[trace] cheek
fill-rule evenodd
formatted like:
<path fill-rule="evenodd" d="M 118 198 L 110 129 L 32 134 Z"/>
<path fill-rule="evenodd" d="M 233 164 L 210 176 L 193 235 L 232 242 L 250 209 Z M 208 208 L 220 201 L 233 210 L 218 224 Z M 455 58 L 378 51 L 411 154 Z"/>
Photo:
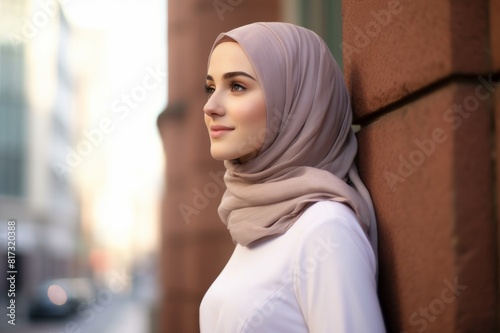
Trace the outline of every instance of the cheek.
<path fill-rule="evenodd" d="M 265 141 L 266 133 L 266 114 L 265 105 L 259 101 L 254 101 L 247 103 L 245 109 L 240 109 L 238 120 L 241 130 L 239 139 L 243 142 L 242 146 L 250 150 L 246 152 L 257 151 L 261 149 Z"/>
<path fill-rule="evenodd" d="M 251 121 L 253 125 L 255 133 L 256 131 L 259 138 L 260 139 L 258 140 L 263 142 L 265 137 L 266 131 L 267 120 L 265 103 L 263 101 L 259 101 L 255 106 L 254 111 L 251 116 Z"/>
<path fill-rule="evenodd" d="M 207 130 L 210 124 L 210 117 L 206 114 L 204 114 L 204 121 L 207 128 Z"/>
<path fill-rule="evenodd" d="M 266 116 L 265 103 L 260 99 L 253 99 L 244 104 L 244 108 L 239 107 L 239 111 L 235 116 L 237 122 L 243 125 L 249 125 L 245 127 L 248 127 L 253 129 L 258 128 L 262 129 L 266 127 Z"/>

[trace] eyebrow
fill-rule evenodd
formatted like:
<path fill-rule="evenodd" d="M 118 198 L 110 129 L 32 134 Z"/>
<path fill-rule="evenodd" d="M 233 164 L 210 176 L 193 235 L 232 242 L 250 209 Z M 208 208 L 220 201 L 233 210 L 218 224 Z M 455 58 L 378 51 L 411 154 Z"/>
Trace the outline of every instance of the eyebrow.
<path fill-rule="evenodd" d="M 248 74 L 244 72 L 240 71 L 236 71 L 234 72 L 230 72 L 223 74 L 223 79 L 229 79 L 238 76 L 244 76 L 249 78 L 255 81 L 257 81 L 255 78 Z M 211 75 L 207 75 L 206 78 L 207 80 L 214 81 L 212 76 Z"/>

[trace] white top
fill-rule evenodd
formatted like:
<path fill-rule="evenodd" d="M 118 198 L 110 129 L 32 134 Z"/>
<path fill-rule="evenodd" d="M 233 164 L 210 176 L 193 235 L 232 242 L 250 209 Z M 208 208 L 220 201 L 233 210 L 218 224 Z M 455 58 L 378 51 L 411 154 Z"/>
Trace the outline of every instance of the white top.
<path fill-rule="evenodd" d="M 351 209 L 340 203 L 323 200 L 310 206 L 286 233 L 281 236 L 258 241 L 246 247 L 237 245 L 226 266 L 204 296 L 200 309 L 200 323 L 201 333 L 344 333 L 385 332 L 377 294 L 375 257 L 369 242 Z"/>

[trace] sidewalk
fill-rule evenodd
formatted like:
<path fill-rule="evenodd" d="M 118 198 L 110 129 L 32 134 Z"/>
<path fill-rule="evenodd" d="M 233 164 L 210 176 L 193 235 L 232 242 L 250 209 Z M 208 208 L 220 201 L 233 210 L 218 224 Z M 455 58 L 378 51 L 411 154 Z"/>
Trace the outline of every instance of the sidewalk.
<path fill-rule="evenodd" d="M 115 314 L 115 319 L 111 321 L 111 325 L 102 333 L 150 333 L 150 317 L 149 313 L 150 309 L 149 306 L 140 302 L 128 300 L 121 308 L 119 312 Z"/>
<path fill-rule="evenodd" d="M 59 320 L 29 321 L 24 315 L 19 317 L 15 326 L 8 325 L 5 317 L 0 323 L 0 333 L 67 333 L 71 332 L 86 333 L 151 333 L 151 318 L 150 313 L 151 305 L 146 301 L 129 296 L 117 295 L 112 302 L 103 306 L 102 310 L 94 312 L 95 316 L 89 317 L 88 312 L 84 315 L 71 317 Z"/>

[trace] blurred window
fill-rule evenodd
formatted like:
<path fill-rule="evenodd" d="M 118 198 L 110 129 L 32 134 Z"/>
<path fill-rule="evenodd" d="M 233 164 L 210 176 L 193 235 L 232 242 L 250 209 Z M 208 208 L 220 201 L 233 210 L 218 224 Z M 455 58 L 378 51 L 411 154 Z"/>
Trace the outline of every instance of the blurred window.
<path fill-rule="evenodd" d="M 8 41 L 0 42 L 0 195 L 21 196 L 24 194 L 26 135 L 26 106 L 24 88 L 24 54 L 22 45 L 13 46 Z"/>
<path fill-rule="evenodd" d="M 299 24 L 304 26 L 318 33 L 325 41 L 328 45 L 333 55 L 341 68 L 343 68 L 342 55 L 342 51 L 340 45 L 342 41 L 342 0 L 300 0 L 300 11 Z"/>

